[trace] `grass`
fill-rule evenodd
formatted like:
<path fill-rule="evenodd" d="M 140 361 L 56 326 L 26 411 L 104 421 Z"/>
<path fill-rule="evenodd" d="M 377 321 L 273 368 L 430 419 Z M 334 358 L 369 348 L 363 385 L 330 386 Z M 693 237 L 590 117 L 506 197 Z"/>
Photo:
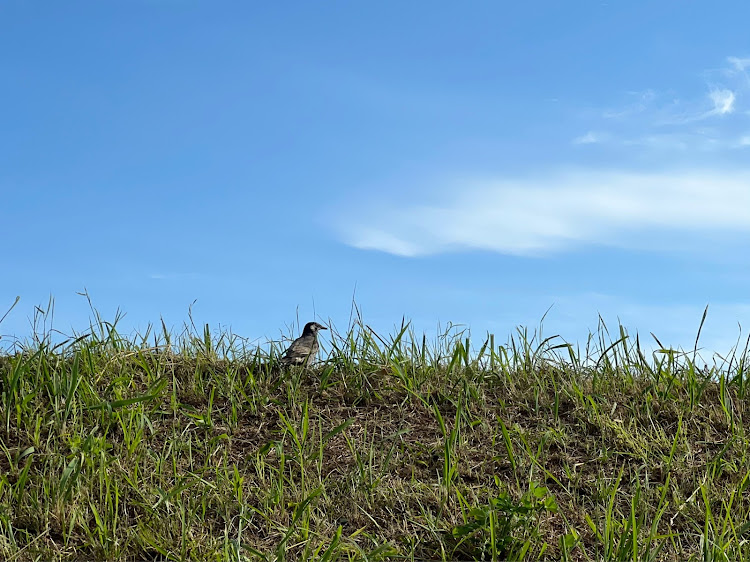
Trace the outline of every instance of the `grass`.
<path fill-rule="evenodd" d="M 67 338 L 53 338 L 49 311 L 38 310 L 33 336 L 6 347 L 0 359 L 0 560 L 454 560 L 729 561 L 750 560 L 750 439 L 744 427 L 750 403 L 747 344 L 712 365 L 701 365 L 696 350 L 686 353 L 661 346 L 650 354 L 621 327 L 612 337 L 603 323 L 582 349 L 521 329 L 500 346 L 491 335 L 474 348 L 463 331 L 452 329 L 430 343 L 404 326 L 393 336 L 377 336 L 358 318 L 344 334 L 332 329 L 330 352 L 316 368 L 281 370 L 274 366 L 284 344 L 254 347 L 235 336 L 190 326 L 176 337 L 164 327 L 126 338 L 94 312 L 90 330 Z"/>

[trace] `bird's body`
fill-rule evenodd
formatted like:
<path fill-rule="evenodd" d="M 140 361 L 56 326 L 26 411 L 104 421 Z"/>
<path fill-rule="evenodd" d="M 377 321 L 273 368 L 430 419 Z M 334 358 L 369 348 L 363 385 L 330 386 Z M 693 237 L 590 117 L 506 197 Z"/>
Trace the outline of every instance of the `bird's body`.
<path fill-rule="evenodd" d="M 309 366 L 315 359 L 319 349 L 317 334 L 320 329 L 326 330 L 327 328 L 315 322 L 310 322 L 305 325 L 302 335 L 293 342 L 280 360 L 280 364 L 285 366 L 292 365 L 300 365 Z"/>

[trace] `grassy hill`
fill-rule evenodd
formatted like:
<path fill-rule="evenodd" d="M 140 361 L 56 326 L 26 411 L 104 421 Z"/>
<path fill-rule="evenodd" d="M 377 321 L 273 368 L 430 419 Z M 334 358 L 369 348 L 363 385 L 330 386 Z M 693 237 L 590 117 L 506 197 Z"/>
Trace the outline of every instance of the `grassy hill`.
<path fill-rule="evenodd" d="M 177 337 L 163 330 L 124 338 L 113 325 L 97 319 L 87 333 L 55 344 L 45 332 L 7 349 L 0 357 L 0 560 L 474 560 L 750 560 L 750 442 L 744 420 L 750 418 L 748 346 L 733 351 L 725 361 L 706 366 L 690 354 L 665 349 L 649 354 L 621 329 L 610 335 L 604 326 L 581 350 L 521 330 L 502 345 L 492 339 L 470 342 L 453 329 L 430 343 L 404 329 L 392 336 L 377 336 L 359 321 L 343 335 L 332 329 L 332 349 L 316 368 L 280 371 L 273 363 L 284 345 L 252 347 L 232 335 L 189 329 Z"/>

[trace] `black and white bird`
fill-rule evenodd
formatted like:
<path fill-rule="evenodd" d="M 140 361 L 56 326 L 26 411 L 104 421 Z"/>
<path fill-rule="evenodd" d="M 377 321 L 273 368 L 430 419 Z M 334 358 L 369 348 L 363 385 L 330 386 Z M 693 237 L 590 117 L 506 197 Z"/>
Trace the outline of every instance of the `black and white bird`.
<path fill-rule="evenodd" d="M 309 322 L 304 327 L 302 335 L 293 342 L 280 360 L 280 364 L 284 366 L 293 365 L 300 365 L 309 366 L 315 359 L 319 349 L 319 344 L 317 338 L 317 334 L 319 330 L 327 330 L 327 328 L 316 322 Z"/>

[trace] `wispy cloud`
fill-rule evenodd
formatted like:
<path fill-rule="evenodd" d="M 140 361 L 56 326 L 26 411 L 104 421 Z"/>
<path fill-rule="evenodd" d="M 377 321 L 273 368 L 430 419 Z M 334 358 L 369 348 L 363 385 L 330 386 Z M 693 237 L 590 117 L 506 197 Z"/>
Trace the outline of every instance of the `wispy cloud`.
<path fill-rule="evenodd" d="M 715 89 L 710 92 L 709 96 L 714 105 L 713 109 L 707 112 L 706 116 L 715 115 L 724 115 L 732 113 L 734 110 L 735 99 L 735 94 L 732 90 L 724 89 Z"/>
<path fill-rule="evenodd" d="M 746 88 L 750 88 L 750 74 L 747 73 L 750 68 L 750 58 L 729 57 L 727 59 L 730 64 L 730 69 L 726 70 L 724 73 L 731 77 L 740 77 Z"/>
<path fill-rule="evenodd" d="M 635 91 L 627 92 L 627 95 L 630 100 L 625 106 L 615 109 L 609 108 L 603 112 L 602 116 L 607 119 L 620 119 L 630 117 L 648 111 L 657 102 L 657 95 L 654 90 L 648 89 L 641 91 Z"/>
<path fill-rule="evenodd" d="M 588 131 L 586 134 L 576 137 L 573 141 L 574 144 L 593 144 L 602 142 L 607 139 L 607 135 L 605 134 L 592 131 Z"/>
<path fill-rule="evenodd" d="M 654 132 L 631 137 L 624 136 L 618 137 L 610 134 L 597 136 L 595 142 L 611 146 L 628 147 L 644 147 L 654 151 L 664 152 L 697 153 L 703 153 L 743 149 L 750 147 L 750 134 L 724 134 L 720 131 L 708 129 L 699 130 L 682 132 Z M 579 141 L 580 137 L 573 140 L 574 144 L 585 145 L 589 143 Z"/>
<path fill-rule="evenodd" d="M 380 251 L 403 256 L 416 256 L 463 250 L 483 250 L 516 255 L 537 255 L 568 250 L 585 245 L 599 245 L 625 247 L 643 247 L 669 251 L 692 236 L 750 233 L 750 173 L 697 171 L 674 173 L 593 172 L 577 171 L 554 174 L 544 179 L 498 180 L 466 182 L 457 189 L 425 203 L 405 207 L 397 202 L 375 210 L 370 204 L 371 214 L 354 213 L 356 221 L 341 221 L 338 225 L 343 240 L 353 247 Z"/>
<path fill-rule="evenodd" d="M 750 58 L 743 58 L 731 56 L 727 58 L 728 62 L 732 65 L 733 68 L 739 72 L 745 72 L 750 66 Z"/>
<path fill-rule="evenodd" d="M 737 93 L 733 89 L 718 87 L 711 87 L 707 93 L 697 100 L 684 101 L 677 99 L 672 101 L 669 105 L 660 108 L 653 114 L 655 126 L 661 126 L 688 125 L 705 121 L 713 117 L 725 116 L 733 113 L 736 109 Z"/>
<path fill-rule="evenodd" d="M 658 92 L 652 89 L 625 93 L 626 98 L 619 107 L 611 107 L 598 113 L 587 112 L 596 116 L 587 123 L 589 132 L 574 138 L 573 143 L 581 145 L 604 143 L 610 146 L 646 146 L 654 150 L 685 152 L 690 150 L 707 151 L 744 148 L 748 146 L 739 140 L 746 136 L 747 118 L 750 113 L 750 73 L 750 58 L 728 57 L 720 68 L 703 72 L 705 80 L 700 92 L 689 93 L 670 91 Z M 593 132 L 605 128 L 608 132 L 605 136 Z"/>
<path fill-rule="evenodd" d="M 728 57 L 721 69 L 712 71 L 700 96 L 683 101 L 675 93 L 661 94 L 649 89 L 628 93 L 629 102 L 617 110 L 596 113 L 596 119 L 577 136 L 571 136 L 573 144 L 582 146 L 576 157 L 581 158 L 588 146 L 600 144 L 643 161 L 643 155 L 674 155 L 677 165 L 660 172 L 640 172 L 633 170 L 600 170 L 550 171 L 543 177 L 514 179 L 505 177 L 457 182 L 454 190 L 428 191 L 415 205 L 397 201 L 390 205 L 358 205 L 353 220 L 337 219 L 337 226 L 343 240 L 351 246 L 405 256 L 416 256 L 464 250 L 481 250 L 520 255 L 536 255 L 569 250 L 590 245 L 643 248 L 667 251 L 707 245 L 704 239 L 708 235 L 721 247 L 733 247 L 732 237 L 739 232 L 745 241 L 750 233 L 750 173 L 740 172 L 745 166 L 730 168 L 718 163 L 716 169 L 706 167 L 720 151 L 741 156 L 750 147 L 747 118 L 744 112 L 750 90 L 750 58 Z M 694 157 L 702 169 L 684 170 L 684 162 Z"/>
<path fill-rule="evenodd" d="M 609 120 L 616 120 L 642 118 L 657 126 L 687 124 L 736 113 L 740 97 L 750 91 L 750 76 L 747 71 L 750 66 L 750 58 L 726 57 L 727 64 L 718 70 L 710 71 L 711 79 L 706 81 L 705 90 L 698 96 L 682 95 L 673 91 L 660 92 L 650 89 L 639 92 L 627 92 L 629 100 L 621 108 L 610 108 L 602 112 L 602 118 Z"/>

